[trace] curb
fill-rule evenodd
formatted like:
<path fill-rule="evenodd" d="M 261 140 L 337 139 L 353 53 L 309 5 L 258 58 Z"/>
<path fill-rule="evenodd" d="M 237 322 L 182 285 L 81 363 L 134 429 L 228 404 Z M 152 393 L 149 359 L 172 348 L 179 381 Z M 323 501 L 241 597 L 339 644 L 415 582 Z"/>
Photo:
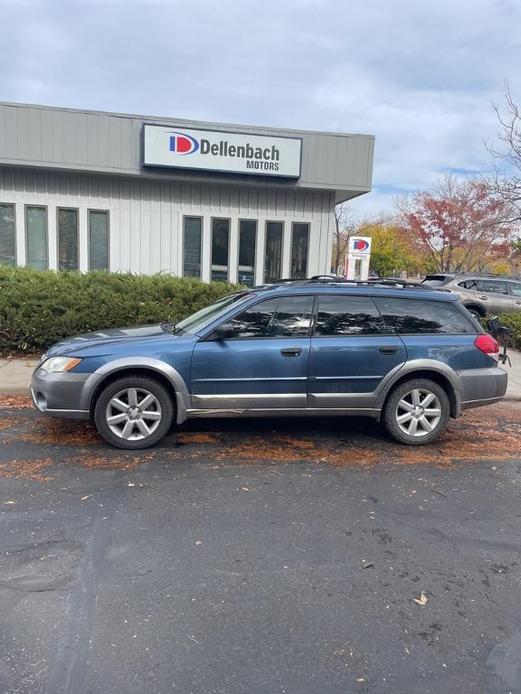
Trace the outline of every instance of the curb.
<path fill-rule="evenodd" d="M 502 399 L 500 402 L 516 402 L 521 403 L 521 395 L 512 395 L 506 394 Z"/>
<path fill-rule="evenodd" d="M 26 395 L 30 397 L 30 391 L 29 386 L 25 387 L 15 387 L 17 386 L 9 387 L 4 387 L 0 386 L 0 396 Z"/>

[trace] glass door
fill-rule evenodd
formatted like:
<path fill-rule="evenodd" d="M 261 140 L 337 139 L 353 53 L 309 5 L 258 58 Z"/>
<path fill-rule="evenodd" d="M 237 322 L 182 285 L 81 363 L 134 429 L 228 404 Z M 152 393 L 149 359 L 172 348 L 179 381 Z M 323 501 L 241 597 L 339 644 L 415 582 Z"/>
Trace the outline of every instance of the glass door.
<path fill-rule="evenodd" d="M 239 251 L 238 274 L 238 282 L 249 287 L 254 286 L 256 245 L 257 224 L 257 220 L 240 220 L 239 225 Z"/>
<path fill-rule="evenodd" d="M 229 259 L 229 249 L 230 219 L 218 219 L 214 218 L 212 221 L 212 236 L 211 259 L 211 281 L 228 281 Z"/>

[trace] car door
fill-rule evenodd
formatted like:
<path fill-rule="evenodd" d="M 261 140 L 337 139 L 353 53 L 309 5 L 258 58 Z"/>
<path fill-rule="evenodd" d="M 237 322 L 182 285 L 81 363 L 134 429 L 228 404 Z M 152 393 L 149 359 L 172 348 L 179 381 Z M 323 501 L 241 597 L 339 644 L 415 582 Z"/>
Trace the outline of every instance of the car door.
<path fill-rule="evenodd" d="M 512 298 L 509 292 L 506 281 L 502 280 L 484 279 L 477 280 L 476 289 L 478 297 L 483 303 L 483 305 L 486 309 L 488 314 L 492 314 L 511 313 L 513 309 L 513 305 Z"/>
<path fill-rule="evenodd" d="M 386 334 L 384 322 L 371 297 L 346 295 L 324 294 L 318 296 L 315 326 L 311 341 L 308 394 L 309 408 L 371 408 L 374 402 L 374 393 L 386 375 L 406 361 L 406 351 L 402 340 L 396 335 Z"/>
<path fill-rule="evenodd" d="M 517 312 L 521 311 L 521 281 L 519 282 L 510 281 L 508 283 L 512 298 L 512 311 Z"/>
<path fill-rule="evenodd" d="M 307 383 L 310 342 L 310 327 L 313 305 L 313 296 L 285 296 L 263 300 L 238 313 L 225 322 L 233 327 L 233 336 L 227 339 L 216 339 L 216 334 L 212 333 L 197 343 L 192 356 L 191 377 L 192 406 L 196 409 L 252 409 L 305 408 L 307 404 Z"/>

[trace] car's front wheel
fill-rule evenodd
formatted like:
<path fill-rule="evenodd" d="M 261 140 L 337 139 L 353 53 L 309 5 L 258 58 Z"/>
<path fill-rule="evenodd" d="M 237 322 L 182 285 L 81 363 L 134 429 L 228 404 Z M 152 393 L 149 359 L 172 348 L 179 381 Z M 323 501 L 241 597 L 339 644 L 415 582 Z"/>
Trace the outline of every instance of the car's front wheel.
<path fill-rule="evenodd" d="M 411 445 L 422 445 L 430 442 L 445 430 L 450 414 L 450 403 L 446 392 L 439 384 L 428 379 L 420 378 L 405 381 L 395 387 L 388 399 L 383 414 L 383 422 L 390 435 L 400 442 Z"/>
<path fill-rule="evenodd" d="M 146 448 L 155 444 L 168 433 L 173 419 L 174 409 L 170 394 L 162 384 L 152 378 L 140 376 L 129 376 L 113 381 L 102 390 L 95 405 L 94 420 L 98 431 L 107 442 L 116 447 L 130 450 Z"/>

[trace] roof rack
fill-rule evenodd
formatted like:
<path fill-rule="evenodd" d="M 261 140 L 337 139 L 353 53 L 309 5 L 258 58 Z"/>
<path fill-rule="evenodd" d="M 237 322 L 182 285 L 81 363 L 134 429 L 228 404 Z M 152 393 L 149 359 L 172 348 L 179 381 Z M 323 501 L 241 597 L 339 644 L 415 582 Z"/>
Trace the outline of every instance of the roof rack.
<path fill-rule="evenodd" d="M 299 279 L 281 278 L 270 283 L 256 287 L 254 289 L 265 289 L 282 285 L 291 286 L 306 286 L 315 284 L 332 285 L 343 285 L 367 287 L 370 286 L 391 287 L 405 289 L 418 289 L 424 291 L 433 291 L 438 289 L 436 288 L 407 280 L 391 279 L 353 280 L 334 275 L 316 275 L 309 278 Z"/>

